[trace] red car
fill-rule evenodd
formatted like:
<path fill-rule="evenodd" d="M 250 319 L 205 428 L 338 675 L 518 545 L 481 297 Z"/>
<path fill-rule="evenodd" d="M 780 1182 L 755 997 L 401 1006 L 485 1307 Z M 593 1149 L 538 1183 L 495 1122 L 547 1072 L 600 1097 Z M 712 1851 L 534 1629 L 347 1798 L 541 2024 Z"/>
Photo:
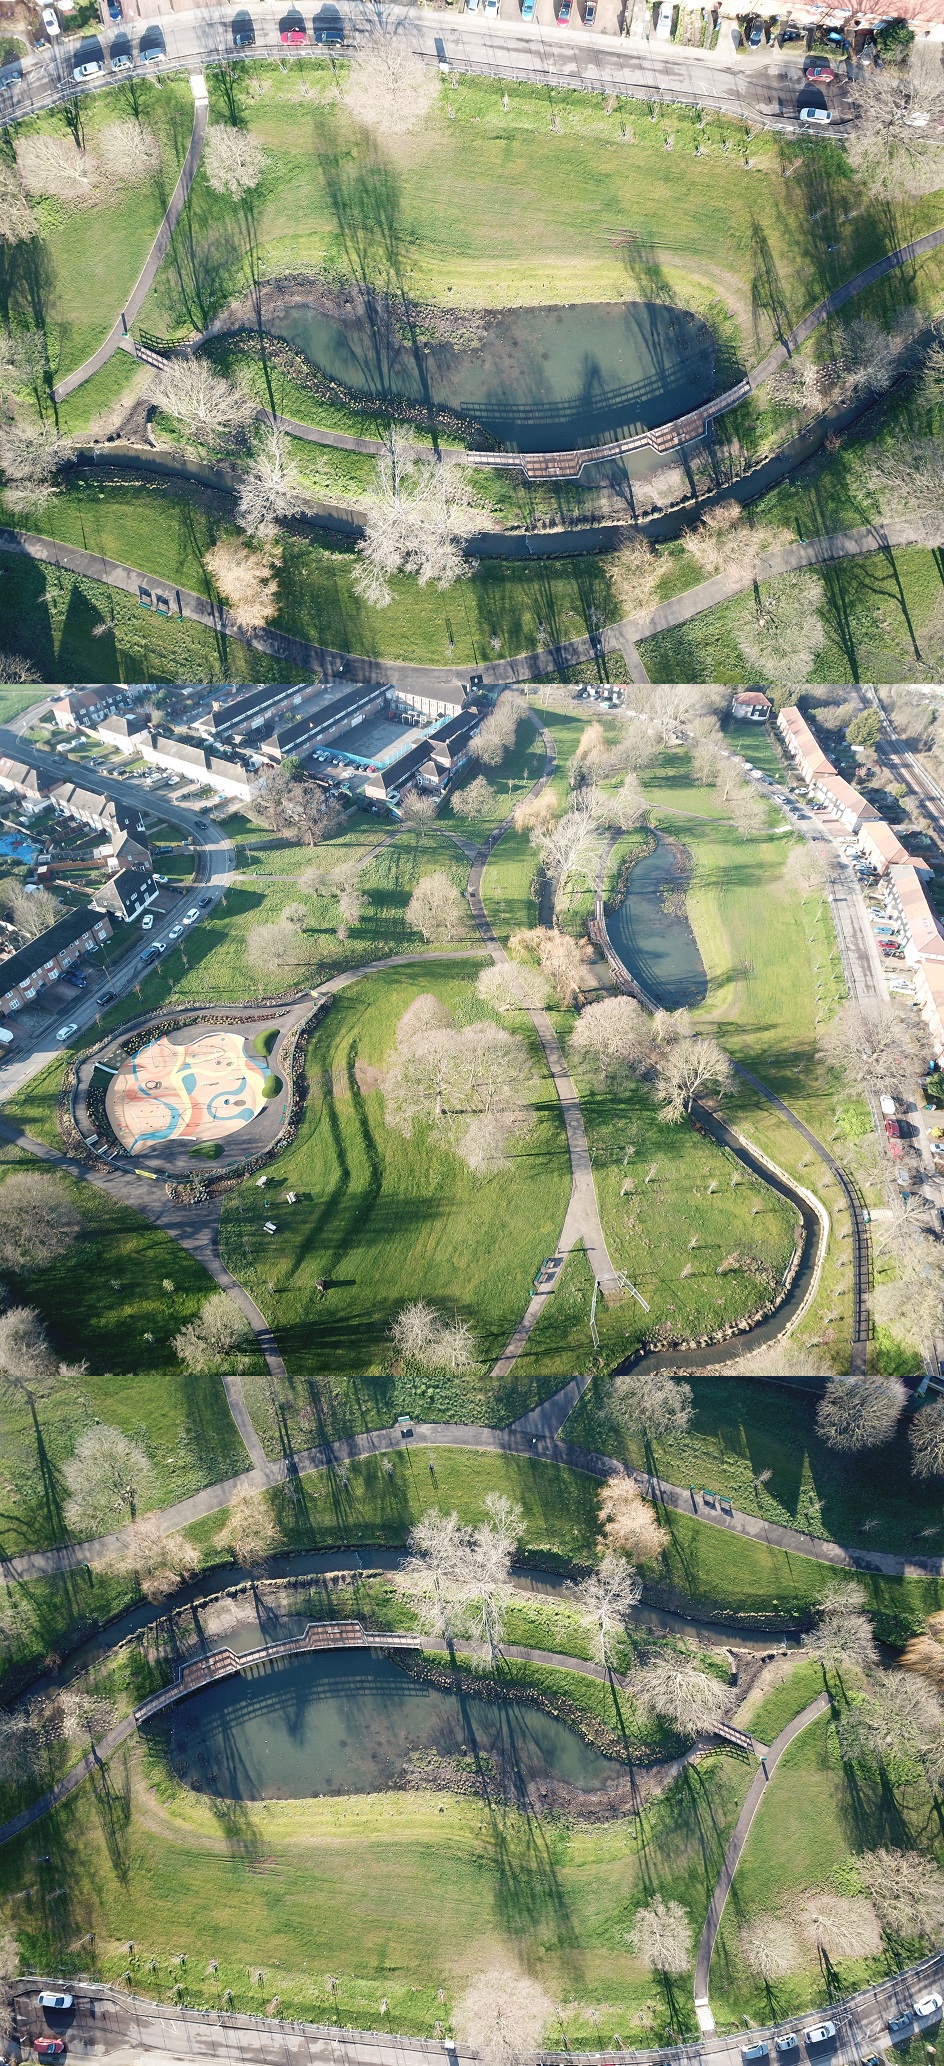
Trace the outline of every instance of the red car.
<path fill-rule="evenodd" d="M 66 2044 L 61 2038 L 49 2037 L 41 2037 L 36 2040 L 34 2048 L 38 2058 L 45 2059 L 52 2059 L 61 2058 L 66 2053 Z"/>
<path fill-rule="evenodd" d="M 283 44 L 294 45 L 304 44 L 307 40 L 307 29 L 299 18 L 293 18 L 280 25 L 280 39 Z"/>
<path fill-rule="evenodd" d="M 899 1122 L 893 1118 L 886 1117 L 884 1123 L 886 1131 L 890 1140 L 899 1140 L 901 1136 L 901 1132 Z"/>
<path fill-rule="evenodd" d="M 808 61 L 804 67 L 804 74 L 807 79 L 821 82 L 826 84 L 833 83 L 835 76 L 833 69 L 825 60 L 815 58 Z"/>

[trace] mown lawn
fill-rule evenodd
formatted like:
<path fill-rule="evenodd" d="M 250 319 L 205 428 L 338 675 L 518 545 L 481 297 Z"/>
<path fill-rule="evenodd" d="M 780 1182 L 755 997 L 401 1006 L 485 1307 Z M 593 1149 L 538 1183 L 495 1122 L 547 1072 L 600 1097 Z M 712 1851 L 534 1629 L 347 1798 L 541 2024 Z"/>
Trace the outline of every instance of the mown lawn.
<path fill-rule="evenodd" d="M 63 1893 L 55 1904 L 40 1897 L 17 1919 L 29 1963 L 69 1974 L 75 1965 L 114 1980 L 128 1967 L 128 1939 L 134 1940 L 134 1984 L 142 1993 L 168 1998 L 178 1978 L 187 2000 L 211 2008 L 229 1988 L 236 2008 L 260 2012 L 277 1991 L 284 2015 L 363 2028 L 378 2026 L 385 1996 L 392 2029 L 428 2034 L 451 2018 L 456 2001 L 473 1976 L 501 1962 L 533 1971 L 563 2010 L 568 2038 L 585 2046 L 594 2041 L 590 2010 L 599 2010 L 607 2029 L 662 2033 L 671 2015 L 661 1988 L 638 1966 L 625 1941 L 634 1911 L 655 1888 L 686 1905 L 697 1930 L 748 1775 L 739 1764 L 716 1755 L 683 1777 L 642 1816 L 598 1824 L 538 1818 L 448 1795 L 400 1793 L 266 1803 L 209 1801 L 174 1782 L 160 1756 L 137 1745 L 110 1763 L 108 1788 L 86 1786 L 43 1827 Z M 25 1877 L 23 1842 L 4 1848 L 0 1886 L 13 1891 Z M 694 2019 L 679 1988 L 679 2015 Z"/>
<path fill-rule="evenodd" d="M 224 1205 L 222 1240 L 229 1266 L 263 1303 L 291 1370 L 339 1392 L 330 1420 L 347 1428 L 388 1421 L 400 1410 L 424 1417 L 501 1423 L 541 1395 L 538 1387 L 512 1381 L 493 1392 L 485 1374 L 527 1307 L 533 1277 L 558 1237 L 570 1191 L 570 1170 L 558 1101 L 532 1041 L 537 1095 L 534 1126 L 502 1172 L 478 1179 L 422 1127 L 411 1140 L 386 1126 L 378 1074 L 392 1049 L 397 1023 L 414 996 L 431 991 L 448 1003 L 460 1024 L 482 1013 L 474 995 L 475 961 L 468 969 L 434 963 L 375 975 L 341 993 L 313 1037 L 308 1057 L 309 1099 L 299 1136 L 271 1173 L 264 1200 L 250 1189 L 238 1193 Z M 401 1308 L 416 1298 L 467 1320 L 476 1334 L 476 1368 L 467 1378 L 398 1376 L 389 1329 Z M 316 1440 L 317 1410 L 304 1383 L 299 1383 L 289 1424 L 276 1428 L 259 1399 L 270 1441 L 298 1440 L 298 1412 L 307 1413 L 305 1441 Z M 276 1237 L 265 1236 L 261 1222 L 270 1215 L 279 1223 Z M 281 1205 L 287 1190 L 297 1193 L 297 1206 Z M 319 1299 L 317 1279 L 330 1287 Z"/>
<path fill-rule="evenodd" d="M 768 1990 L 749 1974 L 740 1953 L 738 1930 L 757 1915 L 789 1915 L 805 1894 L 823 1889 L 842 1894 L 863 1892 L 854 1864 L 857 1854 L 883 1846 L 917 1844 L 941 1857 L 944 1851 L 928 1797 L 842 1767 L 834 1725 L 826 1715 L 810 1725 L 784 1754 L 758 1811 L 729 1896 L 712 1965 L 712 2006 L 725 2017 L 743 2017 L 746 2010 L 765 2023 L 846 1995 L 897 1968 L 889 1948 L 871 1959 L 839 1959 L 830 1976 L 809 1949 L 800 1968 Z"/>

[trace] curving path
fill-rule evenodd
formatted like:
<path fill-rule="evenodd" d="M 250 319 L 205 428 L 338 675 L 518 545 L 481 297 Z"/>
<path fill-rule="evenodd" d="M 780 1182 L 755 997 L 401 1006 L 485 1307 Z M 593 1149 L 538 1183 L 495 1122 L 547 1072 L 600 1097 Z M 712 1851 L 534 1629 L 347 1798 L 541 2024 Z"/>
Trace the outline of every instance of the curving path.
<path fill-rule="evenodd" d="M 54 400 L 59 403 L 81 386 L 104 366 L 122 344 L 145 301 L 170 244 L 172 236 L 187 200 L 201 159 L 208 121 L 209 105 L 201 79 L 202 92 L 195 89 L 194 122 L 189 146 L 174 190 L 148 256 L 118 318 L 104 342 L 92 356 L 54 387 Z"/>
<path fill-rule="evenodd" d="M 478 671 L 484 684 L 503 685 L 526 682 L 586 663 L 594 665 L 605 652 L 619 652 L 639 664 L 635 646 L 660 632 L 678 627 L 761 582 L 797 569 L 814 568 L 908 546 L 936 547 L 944 540 L 944 515 L 939 522 L 913 517 L 889 519 L 781 547 L 760 555 L 754 569 L 734 569 L 699 583 L 651 609 L 615 622 L 600 632 L 573 638 L 505 660 L 482 664 Z M 468 682 L 468 667 L 441 668 L 353 655 L 269 628 L 246 632 L 223 605 L 129 565 L 38 534 L 0 526 L 0 551 L 16 552 L 136 596 L 143 585 L 171 599 L 178 615 L 308 672 L 318 670 L 353 681 L 380 682 L 428 690 Z"/>
<path fill-rule="evenodd" d="M 711 1960 L 725 1904 L 744 1845 L 770 1779 L 782 1755 L 797 1736 L 830 1708 L 829 1696 L 824 1691 L 785 1726 L 763 1757 L 749 1789 L 733 1832 L 727 1846 L 719 1877 L 712 1895 L 698 1948 L 695 1973 L 695 2006 L 701 2031 L 709 2035 L 716 2030 L 708 1995 Z"/>

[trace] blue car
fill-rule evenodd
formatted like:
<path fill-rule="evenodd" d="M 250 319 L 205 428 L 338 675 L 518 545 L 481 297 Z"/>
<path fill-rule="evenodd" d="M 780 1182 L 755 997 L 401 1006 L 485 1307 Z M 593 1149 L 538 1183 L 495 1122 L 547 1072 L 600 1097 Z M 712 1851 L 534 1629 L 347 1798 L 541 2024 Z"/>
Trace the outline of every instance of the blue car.
<path fill-rule="evenodd" d="M 523 20 L 529 20 L 533 19 L 535 12 L 536 0 L 521 0 L 521 16 Z"/>

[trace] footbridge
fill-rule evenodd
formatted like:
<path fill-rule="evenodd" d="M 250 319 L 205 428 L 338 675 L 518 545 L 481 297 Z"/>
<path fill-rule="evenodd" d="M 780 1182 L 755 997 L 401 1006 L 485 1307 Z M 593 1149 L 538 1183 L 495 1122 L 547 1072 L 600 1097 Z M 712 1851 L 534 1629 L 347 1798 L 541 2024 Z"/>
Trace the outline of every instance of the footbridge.
<path fill-rule="evenodd" d="M 133 1721 L 139 1727 L 157 1713 L 215 1681 L 238 1674 L 257 1665 L 300 1654 L 345 1649 L 422 1650 L 423 1640 L 420 1635 L 391 1632 L 366 1631 L 358 1620 L 308 1624 L 301 1635 L 239 1652 L 225 1647 L 178 1666 L 171 1684 L 157 1691 L 134 1709 Z"/>

